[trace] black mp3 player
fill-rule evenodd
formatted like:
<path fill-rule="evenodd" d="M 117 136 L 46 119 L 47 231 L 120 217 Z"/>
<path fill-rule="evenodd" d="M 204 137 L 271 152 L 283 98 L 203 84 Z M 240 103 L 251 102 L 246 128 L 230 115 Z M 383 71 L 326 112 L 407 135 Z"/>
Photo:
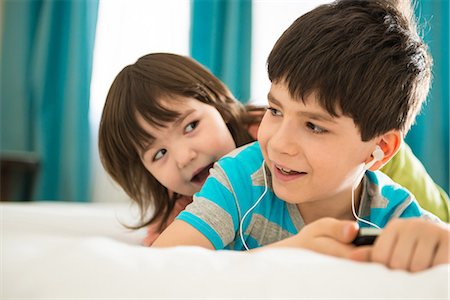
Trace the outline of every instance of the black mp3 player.
<path fill-rule="evenodd" d="M 352 242 L 353 244 L 357 246 L 372 245 L 375 241 L 379 234 L 381 233 L 381 229 L 375 228 L 360 228 L 357 236 Z"/>

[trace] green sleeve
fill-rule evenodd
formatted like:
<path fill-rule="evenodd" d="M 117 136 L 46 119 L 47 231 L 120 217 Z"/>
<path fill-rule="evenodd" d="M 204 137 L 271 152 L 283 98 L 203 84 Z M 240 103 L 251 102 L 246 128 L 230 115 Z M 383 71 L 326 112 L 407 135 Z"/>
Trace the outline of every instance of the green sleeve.
<path fill-rule="evenodd" d="M 434 183 L 433 179 L 429 175 L 420 161 L 413 153 L 408 145 L 403 143 L 398 152 L 381 170 L 383 172 L 396 182 L 405 187 L 415 196 L 421 207 L 439 217 L 442 221 L 449 222 L 450 218 L 449 197 L 441 187 Z"/>

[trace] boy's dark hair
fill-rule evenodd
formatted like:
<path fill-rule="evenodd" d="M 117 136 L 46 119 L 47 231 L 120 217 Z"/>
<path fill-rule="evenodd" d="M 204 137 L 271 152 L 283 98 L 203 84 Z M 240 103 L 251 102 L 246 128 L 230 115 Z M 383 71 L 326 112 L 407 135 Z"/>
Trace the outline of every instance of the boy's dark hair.
<path fill-rule="evenodd" d="M 148 225 L 157 219 L 160 224 L 160 230 L 164 226 L 173 208 L 178 195 L 169 196 L 169 191 L 156 180 L 145 168 L 141 160 L 140 153 L 145 144 L 152 138 L 139 124 L 137 120 L 138 115 L 142 116 L 146 121 L 155 126 L 164 126 L 166 122 L 172 121 L 179 115 L 161 105 L 161 99 L 173 99 L 180 102 L 180 97 L 191 97 L 216 108 L 224 119 L 237 146 L 243 145 L 253 140 L 245 128 L 250 121 L 244 106 L 235 100 L 226 86 L 205 68 L 190 58 L 168 53 L 153 53 L 139 58 L 137 62 L 124 68 L 117 76 L 111 86 L 105 103 L 100 123 L 99 134 L 99 152 L 102 164 L 109 174 L 139 206 L 141 217 L 139 224 L 130 228 L 138 228 Z M 150 207 L 154 210 L 154 214 L 148 218 L 147 213 Z"/>
<path fill-rule="evenodd" d="M 430 83 L 432 61 L 426 46 L 419 37 L 412 17 L 411 10 L 402 12 L 397 9 L 398 4 L 395 0 L 347 1 L 343 0 L 320 6 L 300 17 L 286 30 L 276 43 L 268 58 L 268 69 L 269 79 L 273 82 L 285 82 L 292 98 L 303 99 L 311 92 L 317 92 L 319 104 L 333 116 L 341 114 L 352 118 L 360 131 L 362 140 L 366 141 L 394 129 L 400 131 L 405 135 L 413 123 L 427 95 Z"/>

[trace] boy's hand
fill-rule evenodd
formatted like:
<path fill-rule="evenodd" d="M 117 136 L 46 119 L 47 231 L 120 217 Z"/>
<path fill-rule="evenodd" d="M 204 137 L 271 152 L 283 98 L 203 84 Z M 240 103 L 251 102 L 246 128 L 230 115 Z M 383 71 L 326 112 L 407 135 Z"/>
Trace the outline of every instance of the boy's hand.
<path fill-rule="evenodd" d="M 269 245 L 269 247 L 295 247 L 307 249 L 329 255 L 340 257 L 348 257 L 356 247 L 350 243 L 356 236 L 358 232 L 358 226 L 356 222 L 352 221 L 344 221 L 331 218 L 322 218 L 302 228 L 299 233 L 276 243 Z"/>
<path fill-rule="evenodd" d="M 416 272 L 424 270 L 440 264 L 450 263 L 449 243 L 450 235 L 450 231 L 448 226 L 434 223 L 418 218 L 413 218 L 409 219 L 395 219 L 389 222 L 377 239 L 373 246 L 361 247 L 357 248 L 351 253 L 350 258 L 358 261 L 375 262 L 383 264 L 392 269 L 398 269 Z"/>
<path fill-rule="evenodd" d="M 322 218 L 304 227 L 296 236 L 301 246 L 301 247 L 325 254 L 340 257 L 347 257 L 355 247 L 351 242 L 357 235 L 359 227 L 356 222 L 339 220 L 331 218 Z"/>

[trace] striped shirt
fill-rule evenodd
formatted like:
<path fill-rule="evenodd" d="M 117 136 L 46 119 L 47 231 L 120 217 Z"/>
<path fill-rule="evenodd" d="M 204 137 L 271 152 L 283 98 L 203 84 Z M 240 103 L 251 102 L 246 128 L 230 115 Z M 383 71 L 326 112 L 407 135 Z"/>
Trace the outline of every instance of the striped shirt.
<path fill-rule="evenodd" d="M 247 145 L 236 149 L 218 161 L 210 171 L 210 175 L 199 193 L 194 195 L 194 202 L 187 206 L 185 210 L 178 215 L 177 219 L 185 221 L 194 227 L 207 237 L 216 249 L 223 249 L 244 250 L 241 240 L 239 230 L 241 220 L 245 214 L 263 194 L 265 185 L 263 168 L 266 168 L 268 187 L 267 192 L 258 204 L 245 218 L 243 224 L 243 235 L 248 248 L 255 248 L 270 244 L 296 234 L 304 226 L 304 222 L 296 205 L 285 202 L 276 196 L 271 188 L 271 183 L 270 173 L 263 163 L 264 159 L 258 142 Z M 378 225 L 382 229 L 391 218 L 423 217 L 438 221 L 438 218 L 422 209 L 418 204 L 411 193 L 394 182 L 387 176 L 380 172 L 367 171 L 363 180 L 363 189 L 358 216 Z M 359 223 L 360 227 L 366 227 L 365 223 Z"/>

